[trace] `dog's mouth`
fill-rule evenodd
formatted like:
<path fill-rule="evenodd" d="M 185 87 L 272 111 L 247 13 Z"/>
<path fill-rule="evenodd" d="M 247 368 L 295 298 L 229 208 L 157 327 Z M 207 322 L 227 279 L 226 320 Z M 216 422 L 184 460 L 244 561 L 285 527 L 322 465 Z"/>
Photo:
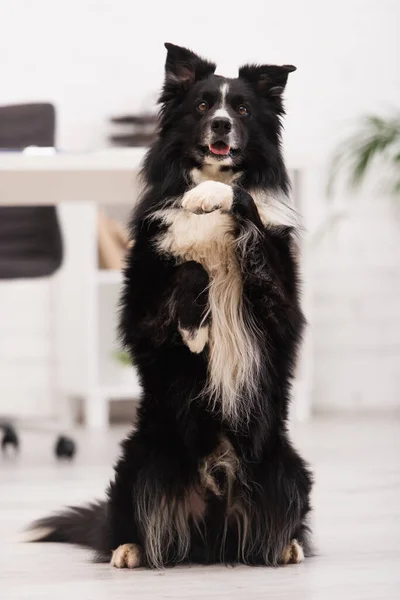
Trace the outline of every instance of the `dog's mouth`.
<path fill-rule="evenodd" d="M 211 153 L 218 156 L 225 156 L 229 154 L 231 150 L 230 146 L 225 143 L 225 142 L 221 141 L 217 141 L 209 145 L 208 148 Z"/>
<path fill-rule="evenodd" d="M 224 157 L 231 156 L 233 157 L 238 154 L 240 150 L 237 148 L 233 148 L 225 142 L 221 140 L 216 141 L 205 146 L 199 146 L 200 152 L 204 155 L 210 155 L 223 158 Z"/>

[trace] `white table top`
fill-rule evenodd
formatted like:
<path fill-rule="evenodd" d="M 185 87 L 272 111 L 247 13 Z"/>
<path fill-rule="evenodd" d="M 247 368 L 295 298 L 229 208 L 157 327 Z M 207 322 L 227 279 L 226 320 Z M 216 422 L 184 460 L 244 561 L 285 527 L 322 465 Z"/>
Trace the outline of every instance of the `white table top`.
<path fill-rule="evenodd" d="M 52 153 L 48 150 L 38 149 L 36 155 L 32 150 L 21 152 L 0 152 L 0 205 L 49 205 L 63 202 L 92 201 L 101 204 L 134 204 L 140 188 L 138 176 L 140 166 L 146 152 L 146 148 L 124 149 L 107 149 L 89 152 L 65 153 Z M 301 168 L 298 160 L 289 160 L 289 167 L 293 172 Z"/>
<path fill-rule="evenodd" d="M 39 205 L 88 200 L 101 204 L 132 204 L 137 196 L 139 186 L 137 174 L 146 151 L 145 147 L 131 149 L 112 149 L 83 153 L 53 153 L 33 154 L 25 152 L 0 152 L 0 205 Z"/>

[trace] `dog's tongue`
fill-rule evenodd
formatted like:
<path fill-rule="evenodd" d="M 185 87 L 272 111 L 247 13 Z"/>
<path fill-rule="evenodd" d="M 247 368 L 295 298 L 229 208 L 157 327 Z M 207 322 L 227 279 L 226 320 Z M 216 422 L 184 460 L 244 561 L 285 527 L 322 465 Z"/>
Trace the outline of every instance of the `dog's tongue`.
<path fill-rule="evenodd" d="M 210 144 L 209 146 L 209 150 L 214 154 L 219 155 L 226 155 L 230 152 L 230 147 L 226 144 L 223 142 L 215 142 L 214 144 Z"/>

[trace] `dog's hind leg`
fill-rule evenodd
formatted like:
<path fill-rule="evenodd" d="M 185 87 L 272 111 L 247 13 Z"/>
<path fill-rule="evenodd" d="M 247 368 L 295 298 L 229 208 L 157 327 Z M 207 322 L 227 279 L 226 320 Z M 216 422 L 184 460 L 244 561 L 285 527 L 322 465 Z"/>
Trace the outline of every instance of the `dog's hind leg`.
<path fill-rule="evenodd" d="M 107 541 L 107 553 L 113 567 L 133 569 L 139 567 L 162 568 L 167 565 L 185 561 L 190 552 L 191 538 L 191 522 L 195 520 L 201 521 L 206 505 L 201 491 L 196 484 L 195 473 L 196 463 L 186 456 L 185 445 L 178 435 L 171 440 L 171 425 L 153 411 L 139 411 L 138 428 L 122 443 L 122 455 L 115 467 L 115 476 L 108 489 L 107 518 L 107 529 L 109 533 Z M 162 399 L 154 402 L 158 406 Z"/>
<path fill-rule="evenodd" d="M 298 563 L 312 554 L 312 550 L 308 525 L 308 516 L 311 508 L 310 503 L 310 494 L 312 483 L 312 476 L 306 464 L 286 439 L 282 437 L 275 440 L 273 445 L 266 446 L 260 464 L 256 466 L 252 476 L 257 483 L 254 493 L 252 506 L 254 522 L 260 526 L 253 533 L 266 563 L 275 566 L 279 564 Z M 252 562 L 251 556 L 248 562 Z M 253 545 L 256 549 L 257 544 Z"/>
<path fill-rule="evenodd" d="M 177 275 L 177 283 L 175 293 L 175 303 L 178 320 L 178 327 L 182 337 L 183 341 L 193 353 L 201 353 L 204 349 L 208 341 L 209 329 L 208 298 L 208 292 L 209 278 L 207 273 L 203 266 L 194 261 L 188 261 L 180 266 Z"/>

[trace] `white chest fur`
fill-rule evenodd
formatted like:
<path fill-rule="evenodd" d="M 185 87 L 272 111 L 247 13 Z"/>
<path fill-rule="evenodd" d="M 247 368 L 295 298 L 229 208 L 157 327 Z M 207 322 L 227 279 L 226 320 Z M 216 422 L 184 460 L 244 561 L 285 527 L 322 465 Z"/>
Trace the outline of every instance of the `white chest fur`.
<path fill-rule="evenodd" d="M 241 172 L 234 172 L 229 168 L 230 166 L 230 159 L 227 159 L 229 163 L 224 165 L 223 161 L 205 163 L 201 169 L 194 168 L 190 173 L 191 178 L 194 184 L 199 184 L 205 181 L 215 181 L 224 183 L 230 185 L 241 176 Z M 227 170 L 222 170 L 225 166 Z"/>
<path fill-rule="evenodd" d="M 169 226 L 167 231 L 157 243 L 158 248 L 164 252 L 170 253 L 183 260 L 194 260 L 200 263 L 208 270 L 219 269 L 226 261 L 228 249 L 233 243 L 233 223 L 231 215 L 217 211 L 200 214 L 195 214 L 181 208 L 158 211 L 158 215 Z"/>

